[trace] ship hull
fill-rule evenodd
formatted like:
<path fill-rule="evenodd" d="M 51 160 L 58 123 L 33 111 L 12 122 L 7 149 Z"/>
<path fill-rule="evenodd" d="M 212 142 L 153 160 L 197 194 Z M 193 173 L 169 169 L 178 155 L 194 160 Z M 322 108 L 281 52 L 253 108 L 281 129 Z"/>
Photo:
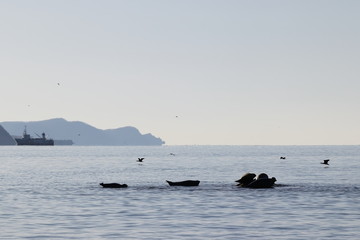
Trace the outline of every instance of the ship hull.
<path fill-rule="evenodd" d="M 50 139 L 47 139 L 45 140 L 41 138 L 39 139 L 15 139 L 17 143 L 17 145 L 23 145 L 44 146 L 53 146 L 54 144 L 54 140 Z"/>

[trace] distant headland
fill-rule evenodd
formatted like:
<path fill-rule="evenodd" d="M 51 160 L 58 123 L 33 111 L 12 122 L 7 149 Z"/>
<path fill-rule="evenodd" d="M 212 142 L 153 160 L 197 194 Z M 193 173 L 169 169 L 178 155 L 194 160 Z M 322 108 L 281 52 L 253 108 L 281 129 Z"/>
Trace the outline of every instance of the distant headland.
<path fill-rule="evenodd" d="M 55 141 L 55 145 L 72 145 L 68 143 L 73 143 L 74 145 L 93 146 L 153 146 L 166 144 L 161 138 L 156 137 L 149 133 L 147 134 L 141 134 L 137 128 L 129 126 L 115 129 L 100 130 L 86 123 L 78 121 L 68 121 L 62 118 L 57 118 L 42 121 L 32 121 L 26 122 L 16 121 L 0 122 L 0 126 L 9 133 L 12 137 L 18 137 L 23 135 L 24 127 L 26 126 L 28 133 L 32 135 L 37 135 L 44 132 L 44 133 Z"/>

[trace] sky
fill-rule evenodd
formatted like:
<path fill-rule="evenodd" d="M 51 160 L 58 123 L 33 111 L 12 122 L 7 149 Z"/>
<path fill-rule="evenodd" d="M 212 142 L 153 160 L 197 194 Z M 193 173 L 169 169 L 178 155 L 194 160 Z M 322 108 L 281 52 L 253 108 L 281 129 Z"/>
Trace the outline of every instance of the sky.
<path fill-rule="evenodd" d="M 128 126 L 136 127 L 143 134 L 150 133 L 163 139 L 169 145 L 360 145 L 360 1 L 354 0 L 182 0 L 108 0 L 104 1 L 84 0 L 31 0 L 0 0 L 0 121 L 36 121 L 57 118 L 64 118 L 69 121 L 82 121 L 100 129 L 110 129 Z"/>

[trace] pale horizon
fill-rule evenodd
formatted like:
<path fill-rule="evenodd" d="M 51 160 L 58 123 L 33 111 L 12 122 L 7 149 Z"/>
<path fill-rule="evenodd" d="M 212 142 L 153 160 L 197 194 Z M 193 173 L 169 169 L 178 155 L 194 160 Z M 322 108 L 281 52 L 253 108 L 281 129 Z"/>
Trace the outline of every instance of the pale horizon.
<path fill-rule="evenodd" d="M 68 121 L 81 121 L 100 129 L 111 129 L 133 125 L 143 134 L 150 133 L 166 142 L 166 145 L 359 145 L 360 100 L 359 61 L 360 52 L 359 1 L 204 1 L 144 1 L 39 1 L 0 1 L 1 66 L 0 76 L 2 97 L 0 121 L 39 121 L 62 117 Z"/>

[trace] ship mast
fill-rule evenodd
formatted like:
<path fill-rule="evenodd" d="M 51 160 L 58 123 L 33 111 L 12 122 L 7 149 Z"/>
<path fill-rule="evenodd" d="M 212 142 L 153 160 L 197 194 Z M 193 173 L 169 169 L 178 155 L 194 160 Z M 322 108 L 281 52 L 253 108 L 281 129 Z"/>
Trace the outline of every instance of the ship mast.
<path fill-rule="evenodd" d="M 24 130 L 23 135 L 23 139 L 30 139 L 30 135 L 28 134 L 27 133 L 27 129 L 26 124 Z"/>

